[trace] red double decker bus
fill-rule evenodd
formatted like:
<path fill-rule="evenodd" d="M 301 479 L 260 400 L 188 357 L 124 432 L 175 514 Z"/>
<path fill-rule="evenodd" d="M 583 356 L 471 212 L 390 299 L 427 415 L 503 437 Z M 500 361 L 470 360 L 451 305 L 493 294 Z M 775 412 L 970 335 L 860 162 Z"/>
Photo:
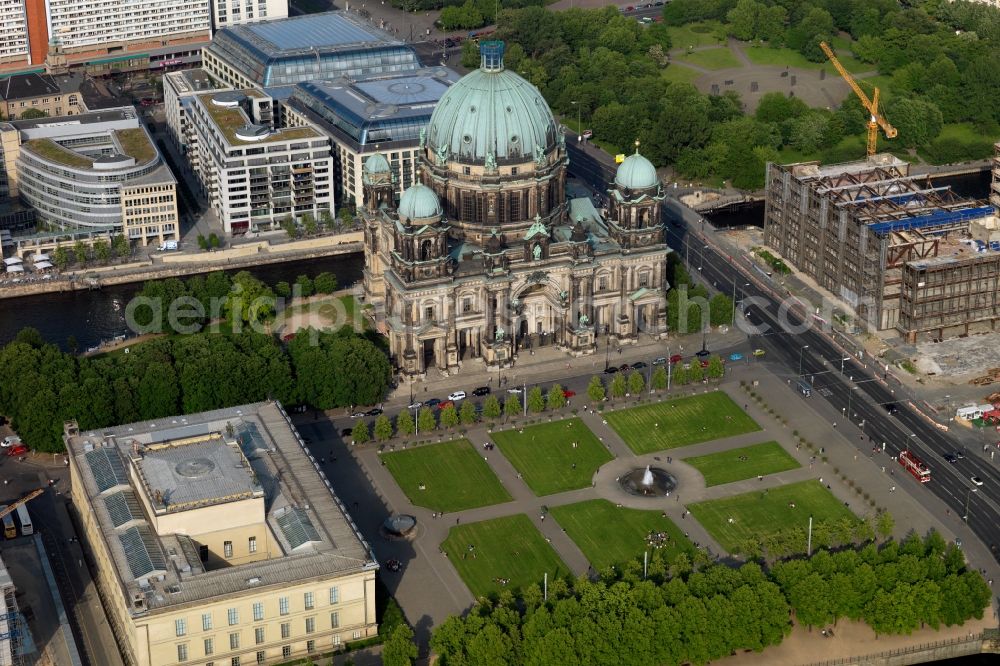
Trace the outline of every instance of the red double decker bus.
<path fill-rule="evenodd" d="M 903 450 L 898 457 L 899 463 L 912 475 L 921 483 L 926 483 L 930 481 L 931 477 L 931 471 L 917 456 L 908 450 Z"/>

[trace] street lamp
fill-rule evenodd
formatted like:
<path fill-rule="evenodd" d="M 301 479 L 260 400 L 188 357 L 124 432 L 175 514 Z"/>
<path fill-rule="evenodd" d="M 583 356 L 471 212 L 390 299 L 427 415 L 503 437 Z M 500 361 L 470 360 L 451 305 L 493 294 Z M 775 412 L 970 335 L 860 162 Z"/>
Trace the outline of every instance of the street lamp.
<path fill-rule="evenodd" d="M 583 131 L 581 117 L 581 104 L 577 101 L 571 101 L 571 105 L 575 106 L 577 111 L 578 121 L 577 128 L 578 142 L 582 140 L 582 133 Z"/>
<path fill-rule="evenodd" d="M 610 335 L 606 335 L 606 355 L 605 370 L 607 370 L 609 366 L 610 362 Z"/>
<path fill-rule="evenodd" d="M 800 378 L 802 375 L 802 368 L 803 354 L 804 350 L 808 349 L 810 345 L 805 345 L 800 348 L 798 375 Z"/>
<path fill-rule="evenodd" d="M 851 404 L 853 393 L 853 391 L 859 388 L 858 386 L 854 386 L 850 388 L 848 396 L 848 402 L 846 416 L 849 420 L 853 418 L 851 408 Z"/>
<path fill-rule="evenodd" d="M 967 492 L 964 515 L 963 517 L 967 525 L 968 524 L 970 505 L 970 501 L 971 493 L 975 492 L 979 489 L 970 486 Z"/>

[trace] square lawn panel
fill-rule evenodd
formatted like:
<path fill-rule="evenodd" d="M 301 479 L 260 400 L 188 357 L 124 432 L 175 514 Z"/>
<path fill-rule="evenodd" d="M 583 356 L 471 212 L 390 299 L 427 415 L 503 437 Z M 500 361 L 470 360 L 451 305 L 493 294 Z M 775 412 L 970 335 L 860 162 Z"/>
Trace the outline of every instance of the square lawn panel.
<path fill-rule="evenodd" d="M 438 444 L 424 445 L 408 449 L 381 454 L 382 460 L 401 488 L 413 504 L 444 512 L 460 511 L 510 501 L 511 497 L 489 466 L 468 440 L 459 439 Z"/>
<path fill-rule="evenodd" d="M 778 442 L 772 441 L 759 444 L 731 449 L 701 456 L 684 458 L 684 462 L 696 468 L 703 476 L 707 486 L 719 485 L 764 475 L 800 468 L 801 466 Z"/>
<path fill-rule="evenodd" d="M 600 571 L 610 565 L 619 565 L 630 560 L 641 559 L 644 551 L 652 549 L 647 540 L 651 532 L 665 533 L 667 537 L 662 548 L 665 562 L 671 562 L 678 553 L 685 552 L 693 557 L 694 547 L 680 529 L 670 519 L 663 516 L 661 510 L 642 510 L 619 507 L 604 499 L 596 499 L 573 504 L 551 507 L 550 513 L 578 546 L 596 570 Z"/>
<path fill-rule="evenodd" d="M 614 457 L 578 417 L 511 430 L 493 432 L 491 436 L 506 457 L 521 474 L 526 483 L 536 495 L 541 496 L 589 486 L 595 471 Z"/>
<path fill-rule="evenodd" d="M 750 536 L 761 537 L 795 525 L 805 528 L 811 515 L 815 522 L 835 522 L 845 518 L 856 518 L 852 512 L 818 481 L 810 480 L 787 485 L 694 504 L 688 507 L 692 515 L 719 543 L 722 547 L 731 552 L 745 539 Z"/>
<path fill-rule="evenodd" d="M 740 408 L 728 395 L 721 391 L 714 391 L 709 393 L 679 398 L 605 413 L 605 419 L 637 455 L 734 436 L 760 430 L 760 426 Z"/>
<path fill-rule="evenodd" d="M 519 514 L 485 521 L 454 526 L 441 547 L 476 599 L 505 589 L 516 590 L 531 583 L 542 584 L 544 574 L 548 573 L 550 578 L 567 574 L 568 568 L 526 515 Z M 509 579 L 506 584 L 501 584 L 500 579 Z"/>

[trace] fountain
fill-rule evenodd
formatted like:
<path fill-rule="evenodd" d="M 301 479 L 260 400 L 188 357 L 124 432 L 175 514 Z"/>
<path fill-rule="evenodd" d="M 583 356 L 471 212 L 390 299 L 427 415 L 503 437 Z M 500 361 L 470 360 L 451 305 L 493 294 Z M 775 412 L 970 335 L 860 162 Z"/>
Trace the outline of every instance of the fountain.
<path fill-rule="evenodd" d="M 648 465 L 644 468 L 636 468 L 619 478 L 619 483 L 623 490 L 632 495 L 644 497 L 664 497 L 677 488 L 677 479 L 664 469 L 652 467 Z"/>
<path fill-rule="evenodd" d="M 410 515 L 403 514 L 388 517 L 383 523 L 381 527 L 381 531 L 384 537 L 388 539 L 412 539 L 415 535 L 415 529 L 417 525 L 416 517 Z"/>

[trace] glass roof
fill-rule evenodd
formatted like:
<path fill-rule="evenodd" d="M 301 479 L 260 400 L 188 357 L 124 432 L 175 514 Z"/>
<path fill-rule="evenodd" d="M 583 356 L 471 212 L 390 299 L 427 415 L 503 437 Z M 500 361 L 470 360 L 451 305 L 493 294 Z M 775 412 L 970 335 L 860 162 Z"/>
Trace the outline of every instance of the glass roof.
<path fill-rule="evenodd" d="M 102 447 L 86 453 L 85 457 L 95 479 L 100 493 L 117 485 L 128 485 L 128 479 L 123 462 L 116 448 L 112 447 Z"/>
<path fill-rule="evenodd" d="M 297 508 L 291 508 L 277 518 L 277 522 L 284 536 L 293 550 L 306 543 L 321 540 L 318 533 L 304 510 Z"/>
<path fill-rule="evenodd" d="M 135 520 L 144 520 L 144 516 L 138 500 L 135 494 L 132 490 L 123 490 L 105 497 L 104 501 L 110 516 L 113 524 L 116 528 L 129 522 Z"/>
<path fill-rule="evenodd" d="M 122 545 L 129 568 L 134 578 L 138 579 L 146 576 L 155 571 L 164 571 L 166 567 L 165 559 L 162 550 L 148 525 L 133 526 L 118 535 Z"/>
<path fill-rule="evenodd" d="M 273 52 L 300 49 L 321 49 L 366 43 L 382 43 L 396 40 L 373 27 L 363 25 L 352 17 L 341 12 L 328 12 L 279 20 L 255 23 L 239 26 L 244 31 L 266 42 Z"/>

